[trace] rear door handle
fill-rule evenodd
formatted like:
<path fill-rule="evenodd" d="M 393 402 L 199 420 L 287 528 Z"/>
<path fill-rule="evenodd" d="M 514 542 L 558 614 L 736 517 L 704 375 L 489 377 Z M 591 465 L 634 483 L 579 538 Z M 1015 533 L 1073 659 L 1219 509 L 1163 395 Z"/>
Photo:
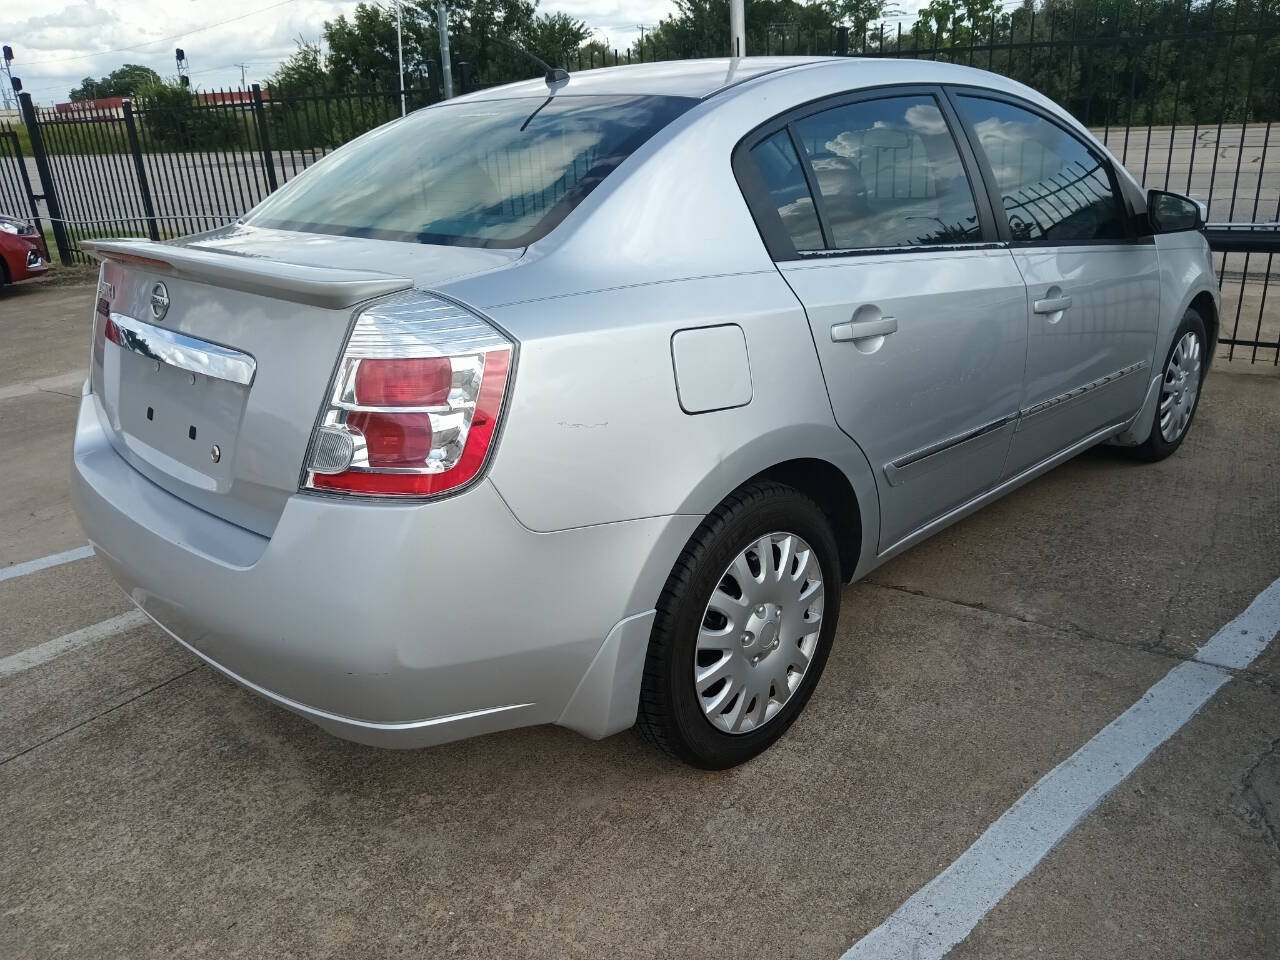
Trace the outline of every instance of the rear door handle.
<path fill-rule="evenodd" d="M 892 334 L 898 330 L 897 318 L 889 316 L 873 320 L 847 322 L 833 325 L 830 332 L 831 340 L 835 342 L 845 342 Z"/>
<path fill-rule="evenodd" d="M 1033 309 L 1036 314 L 1052 314 L 1060 312 L 1070 308 L 1072 304 L 1072 298 L 1069 296 L 1060 296 L 1049 298 L 1041 299 L 1033 301 Z"/>

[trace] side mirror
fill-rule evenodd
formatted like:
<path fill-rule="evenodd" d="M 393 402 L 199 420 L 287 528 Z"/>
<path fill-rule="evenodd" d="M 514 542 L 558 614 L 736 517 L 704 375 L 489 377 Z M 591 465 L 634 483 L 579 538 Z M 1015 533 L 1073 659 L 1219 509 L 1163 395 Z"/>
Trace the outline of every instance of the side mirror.
<path fill-rule="evenodd" d="M 1148 217 L 1153 233 L 1162 234 L 1203 229 L 1205 224 L 1204 215 L 1201 207 L 1196 201 L 1181 195 L 1159 190 L 1149 190 L 1148 195 Z"/>

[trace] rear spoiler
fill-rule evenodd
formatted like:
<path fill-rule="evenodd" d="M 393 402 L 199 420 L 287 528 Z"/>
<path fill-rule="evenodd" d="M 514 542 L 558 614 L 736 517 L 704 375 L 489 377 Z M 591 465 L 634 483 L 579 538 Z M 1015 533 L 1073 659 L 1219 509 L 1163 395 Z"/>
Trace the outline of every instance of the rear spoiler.
<path fill-rule="evenodd" d="M 343 309 L 373 298 L 409 289 L 413 286 L 411 279 L 370 271 L 310 266 L 134 239 L 82 240 L 79 248 L 101 259 L 135 264 L 184 279 L 328 309 Z"/>

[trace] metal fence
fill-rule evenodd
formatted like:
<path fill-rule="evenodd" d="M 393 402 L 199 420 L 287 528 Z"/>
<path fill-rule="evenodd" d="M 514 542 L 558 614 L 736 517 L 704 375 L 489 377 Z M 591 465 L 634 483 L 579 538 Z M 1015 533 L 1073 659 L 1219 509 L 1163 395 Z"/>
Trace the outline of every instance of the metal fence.
<path fill-rule="evenodd" d="M 1253 0 L 1040 0 L 1011 9 L 997 8 L 976 23 L 962 20 L 878 23 L 861 30 L 836 27 L 806 30 L 793 24 L 766 24 L 747 36 L 751 53 L 910 57 L 966 64 L 1008 75 L 1046 93 L 1075 113 L 1145 185 L 1187 193 L 1207 202 L 1210 221 L 1274 224 L 1280 216 L 1280 96 L 1280 11 Z M 63 261 L 86 260 L 78 245 L 89 237 L 126 234 L 161 239 L 215 227 L 233 219 L 336 146 L 400 114 L 399 89 L 288 96 L 256 87 L 128 103 L 116 113 L 60 112 L 37 108 L 24 96 L 24 124 L 0 130 L 0 203 L 19 216 L 45 215 Z M 1280 306 L 1270 289 L 1280 233 L 1268 228 L 1250 230 L 1247 242 L 1235 231 L 1212 231 L 1223 293 L 1222 340 L 1227 356 L 1280 364 Z M 727 38 L 665 29 L 624 51 L 585 47 L 566 65 L 573 70 L 691 56 L 727 45 Z M 522 78 L 455 63 L 455 87 L 461 91 Z M 441 92 L 423 78 L 404 90 L 408 110 L 436 101 Z"/>
<path fill-rule="evenodd" d="M 372 91 L 274 98 L 255 85 L 247 90 L 220 90 L 161 102 L 127 101 L 117 110 L 56 110 L 36 107 L 23 95 L 24 126 L 18 130 L 0 127 L 0 146 L 24 133 L 31 153 L 22 172 L 42 189 L 33 195 L 46 205 L 58 250 L 65 262 L 90 260 L 80 249 L 80 240 L 104 236 L 134 236 L 162 239 L 214 228 L 237 218 L 303 169 L 352 138 L 400 115 L 400 91 Z M 0 166 L 0 200 L 24 190 L 14 173 Z M 413 109 L 432 101 L 430 88 L 406 89 L 406 108 Z"/>

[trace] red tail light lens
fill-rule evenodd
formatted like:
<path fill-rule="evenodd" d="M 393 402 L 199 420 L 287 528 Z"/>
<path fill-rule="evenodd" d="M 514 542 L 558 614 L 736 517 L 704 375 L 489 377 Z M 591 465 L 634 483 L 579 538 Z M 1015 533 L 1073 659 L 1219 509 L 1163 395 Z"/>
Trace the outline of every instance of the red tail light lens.
<path fill-rule="evenodd" d="M 380 496 L 429 496 L 453 490 L 476 478 L 490 453 L 509 378 L 513 344 L 490 325 L 455 305 L 416 291 L 382 302 L 366 310 L 358 319 L 333 383 L 330 399 L 313 444 L 304 488 Z"/>
<path fill-rule="evenodd" d="M 345 420 L 348 426 L 360 432 L 365 441 L 369 466 L 377 468 L 412 468 L 422 466 L 430 456 L 433 433 L 429 414 L 423 413 L 398 414 L 369 412 L 350 412 Z"/>
<path fill-rule="evenodd" d="M 363 359 L 357 367 L 355 381 L 355 399 L 359 404 L 372 406 L 434 406 L 447 403 L 452 384 L 452 366 L 449 357 L 387 359 L 373 358 Z"/>

